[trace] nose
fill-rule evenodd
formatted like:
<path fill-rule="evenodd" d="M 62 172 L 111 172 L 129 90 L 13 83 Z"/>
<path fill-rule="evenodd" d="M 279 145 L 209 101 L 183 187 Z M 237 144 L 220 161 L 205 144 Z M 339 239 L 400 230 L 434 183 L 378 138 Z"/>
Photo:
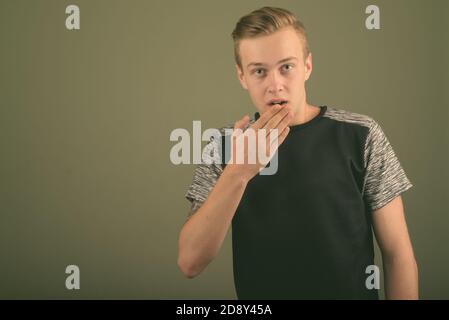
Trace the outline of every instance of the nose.
<path fill-rule="evenodd" d="M 278 72 L 274 71 L 267 77 L 268 79 L 268 92 L 272 94 L 275 94 L 283 91 L 283 86 L 284 86 L 282 77 Z"/>

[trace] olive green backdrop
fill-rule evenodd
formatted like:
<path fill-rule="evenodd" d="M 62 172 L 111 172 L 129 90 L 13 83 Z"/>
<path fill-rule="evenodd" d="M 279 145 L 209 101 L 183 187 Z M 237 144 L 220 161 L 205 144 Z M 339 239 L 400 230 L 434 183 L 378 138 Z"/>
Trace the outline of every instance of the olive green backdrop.
<path fill-rule="evenodd" d="M 190 207 L 183 195 L 192 178 L 194 165 L 174 166 L 169 159 L 170 148 L 176 143 L 169 141 L 170 132 L 176 128 L 185 128 L 192 132 L 192 120 L 202 120 L 203 129 L 222 126 L 255 111 L 248 95 L 239 85 L 234 70 L 231 32 L 239 17 L 266 4 L 283 7 L 295 12 L 307 27 L 314 64 L 313 74 L 307 85 L 309 103 L 327 105 L 369 115 L 381 123 L 414 187 L 403 195 L 408 223 L 420 271 L 421 298 L 449 298 L 449 263 L 448 170 L 449 40 L 449 1 L 387 0 L 315 1 L 166 1 L 15 1 L 0 0 L 0 151 L 0 298 L 61 299 L 97 298 L 156 299 L 236 298 L 232 279 L 231 230 L 219 255 L 200 276 L 192 280 L 183 277 L 176 264 L 178 234 Z M 81 273 L 81 289 L 70 291 L 65 288 L 65 267 L 71 264 L 79 265 Z M 69 31 L 65 28 L 65 7 L 77 3 L 81 14 L 81 30 Z M 365 25 L 365 7 L 371 4 L 380 6 L 381 30 L 366 30 Z"/>

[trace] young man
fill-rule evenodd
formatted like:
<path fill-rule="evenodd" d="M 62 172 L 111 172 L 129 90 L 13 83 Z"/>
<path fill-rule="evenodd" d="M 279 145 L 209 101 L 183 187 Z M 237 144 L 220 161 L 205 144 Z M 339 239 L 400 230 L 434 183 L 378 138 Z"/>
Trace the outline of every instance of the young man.
<path fill-rule="evenodd" d="M 291 12 L 280 8 L 264 7 L 241 18 L 232 34 L 234 39 L 236 67 L 240 83 L 249 94 L 258 111 L 253 120 L 246 116 L 235 123 L 234 128 L 259 130 L 264 129 L 278 129 L 278 169 L 274 175 L 259 175 L 259 171 L 267 163 L 245 164 L 201 164 L 196 168 L 193 181 L 186 194 L 192 205 L 192 210 L 180 233 L 178 264 L 183 273 L 190 278 L 199 274 L 216 256 L 232 222 L 234 278 L 238 299 L 378 299 L 378 291 L 366 285 L 374 259 L 372 228 L 382 252 L 386 298 L 391 299 L 414 299 L 418 297 L 417 268 L 404 217 L 401 193 L 412 187 L 380 126 L 371 117 L 325 106 L 313 106 L 306 102 L 305 83 L 312 72 L 312 56 L 309 50 L 304 27 Z M 220 144 L 215 140 L 208 145 L 216 152 L 220 152 Z M 243 152 L 248 153 L 247 147 L 243 146 Z"/>

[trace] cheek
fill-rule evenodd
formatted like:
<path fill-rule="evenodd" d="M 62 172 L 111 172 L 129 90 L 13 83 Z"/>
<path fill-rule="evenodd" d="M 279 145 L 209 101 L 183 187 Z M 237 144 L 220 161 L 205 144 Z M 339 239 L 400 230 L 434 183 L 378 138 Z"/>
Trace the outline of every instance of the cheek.
<path fill-rule="evenodd" d="M 296 88 L 303 88 L 306 80 L 306 76 L 303 69 L 299 72 L 296 72 L 293 76 L 292 74 L 291 82 L 292 86 L 293 86 Z"/>
<path fill-rule="evenodd" d="M 250 79 L 247 83 L 248 90 L 251 96 L 255 98 L 259 97 L 262 91 L 263 93 L 263 88 L 262 84 L 257 82 L 258 81 L 252 81 Z"/>
<path fill-rule="evenodd" d="M 296 81 L 304 81 L 305 77 L 305 70 L 303 67 L 302 69 L 295 73 L 294 78 L 295 76 Z"/>

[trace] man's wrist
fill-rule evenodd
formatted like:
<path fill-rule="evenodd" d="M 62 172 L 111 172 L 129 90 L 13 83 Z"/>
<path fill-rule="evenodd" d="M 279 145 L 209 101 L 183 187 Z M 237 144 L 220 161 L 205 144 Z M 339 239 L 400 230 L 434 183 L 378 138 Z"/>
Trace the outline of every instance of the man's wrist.
<path fill-rule="evenodd" d="M 246 186 L 249 181 L 252 177 L 250 177 L 246 174 L 242 173 L 242 170 L 240 170 L 239 165 L 235 164 L 228 164 L 223 171 L 222 175 L 224 175 L 228 177 L 234 181 L 238 181 L 245 186 Z"/>

